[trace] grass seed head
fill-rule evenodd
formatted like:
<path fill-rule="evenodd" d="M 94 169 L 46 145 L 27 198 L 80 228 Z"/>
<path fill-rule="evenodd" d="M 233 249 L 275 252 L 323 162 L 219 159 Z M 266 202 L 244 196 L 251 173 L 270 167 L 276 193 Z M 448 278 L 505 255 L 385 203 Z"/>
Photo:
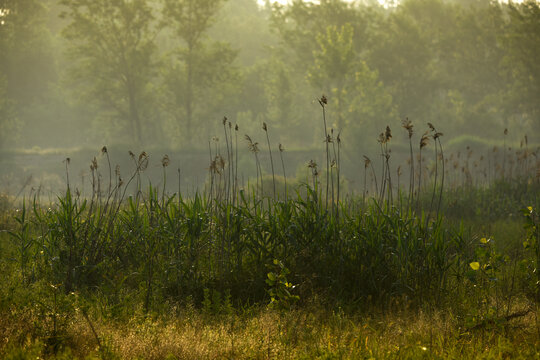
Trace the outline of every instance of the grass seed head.
<path fill-rule="evenodd" d="M 369 167 L 369 166 L 371 163 L 371 161 L 367 156 L 363 155 L 364 159 L 364 162 L 365 168 Z"/>
<path fill-rule="evenodd" d="M 98 166 L 97 160 L 96 157 L 94 157 L 91 162 L 91 164 L 90 169 L 93 170 L 97 170 Z"/>
<path fill-rule="evenodd" d="M 254 153 L 258 153 L 259 151 L 258 146 L 258 142 L 253 142 L 251 138 L 246 134 L 245 133 L 245 138 L 248 142 L 248 147 L 250 151 Z"/>
<path fill-rule="evenodd" d="M 411 138 L 413 134 L 413 126 L 411 120 L 408 119 L 408 117 L 402 121 L 402 127 L 406 129 L 408 132 L 409 138 Z"/>
<path fill-rule="evenodd" d="M 387 125 L 385 132 L 385 142 L 391 141 L 389 140 L 392 138 L 391 131 L 390 127 L 388 126 Z"/>
<path fill-rule="evenodd" d="M 320 105 L 324 108 L 327 104 L 327 99 L 325 95 L 323 94 L 320 99 L 318 99 Z"/>
<path fill-rule="evenodd" d="M 162 159 L 162 165 L 163 167 L 167 167 L 169 165 L 170 161 L 170 160 L 167 154 L 166 153 Z"/>
<path fill-rule="evenodd" d="M 144 151 L 142 152 L 141 152 L 138 158 L 138 166 L 139 170 L 143 171 L 147 169 L 149 160 L 148 158 L 148 154 Z"/>
<path fill-rule="evenodd" d="M 420 140 L 420 149 L 421 149 L 428 145 L 429 143 L 428 131 L 426 131 L 422 136 Z"/>

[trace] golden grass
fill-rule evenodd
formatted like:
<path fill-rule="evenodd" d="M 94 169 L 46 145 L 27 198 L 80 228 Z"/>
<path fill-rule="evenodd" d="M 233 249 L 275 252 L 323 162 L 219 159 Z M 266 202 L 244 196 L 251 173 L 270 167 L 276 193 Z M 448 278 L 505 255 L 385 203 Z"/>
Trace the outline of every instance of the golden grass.
<path fill-rule="evenodd" d="M 97 320 L 93 323 L 103 347 L 122 359 L 318 359 L 421 358 L 494 358 L 537 358 L 540 354 L 540 340 L 534 311 L 525 317 L 514 319 L 505 327 L 472 330 L 460 329 L 457 316 L 438 311 L 429 314 L 421 311 L 413 312 L 405 308 L 388 314 L 375 314 L 371 316 L 347 315 L 339 311 L 328 311 L 316 308 L 297 310 L 282 314 L 271 310 L 262 309 L 253 314 L 214 317 L 202 315 L 195 311 L 185 311 L 165 319 L 155 319 L 136 317 L 124 322 Z M 64 337 L 64 349 L 72 358 L 106 358 L 105 352 L 101 351 L 87 321 L 80 315 L 76 315 L 69 324 Z M 1 321 L 3 342 L 0 356 L 9 349 L 9 338 L 24 338 L 23 332 L 30 338 L 32 333 L 31 316 L 16 318 L 11 317 L 11 324 Z M 28 340 L 19 346 L 31 350 L 32 342 Z M 46 351 L 41 354 L 46 359 Z"/>

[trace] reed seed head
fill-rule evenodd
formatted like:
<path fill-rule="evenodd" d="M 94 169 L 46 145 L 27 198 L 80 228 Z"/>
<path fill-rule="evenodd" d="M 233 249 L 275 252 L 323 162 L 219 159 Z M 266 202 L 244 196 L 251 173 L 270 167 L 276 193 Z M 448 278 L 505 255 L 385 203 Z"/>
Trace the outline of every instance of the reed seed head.
<path fill-rule="evenodd" d="M 167 154 L 165 154 L 161 161 L 162 162 L 162 166 L 165 167 L 166 167 L 170 164 L 170 160 Z"/>
<path fill-rule="evenodd" d="M 148 159 L 148 154 L 144 151 L 142 152 L 141 152 L 138 158 L 138 169 L 142 171 L 146 170 L 147 166 L 148 168 L 149 157 Z"/>
<path fill-rule="evenodd" d="M 364 159 L 364 162 L 365 168 L 369 167 L 369 166 L 371 163 L 371 161 L 367 156 L 363 155 Z"/>
<path fill-rule="evenodd" d="M 245 138 L 248 142 L 248 147 L 250 151 L 254 153 L 258 153 L 259 151 L 258 146 L 258 142 L 253 142 L 249 135 L 245 134 Z"/>
<path fill-rule="evenodd" d="M 104 154 L 108 152 L 107 147 L 105 146 L 103 146 L 101 150 L 102 153 Z"/>
<path fill-rule="evenodd" d="M 320 99 L 318 99 L 320 105 L 324 108 L 327 104 L 327 99 L 325 95 L 323 94 Z"/>
<path fill-rule="evenodd" d="M 227 120 L 228 120 L 226 116 L 224 116 L 222 120 L 223 125 L 225 126 L 227 122 Z"/>
<path fill-rule="evenodd" d="M 266 133 L 267 129 L 267 125 L 264 121 L 263 123 L 262 128 Z"/>
<path fill-rule="evenodd" d="M 402 127 L 406 129 L 408 131 L 409 139 L 412 137 L 413 133 L 413 126 L 411 120 L 408 119 L 408 117 L 402 121 Z"/>
<path fill-rule="evenodd" d="M 420 140 L 420 149 L 421 149 L 428 145 L 429 141 L 428 132 L 426 131 L 422 136 Z"/>
<path fill-rule="evenodd" d="M 389 140 L 392 138 L 391 131 L 390 127 L 388 126 L 387 125 L 385 132 L 385 142 L 391 141 Z"/>

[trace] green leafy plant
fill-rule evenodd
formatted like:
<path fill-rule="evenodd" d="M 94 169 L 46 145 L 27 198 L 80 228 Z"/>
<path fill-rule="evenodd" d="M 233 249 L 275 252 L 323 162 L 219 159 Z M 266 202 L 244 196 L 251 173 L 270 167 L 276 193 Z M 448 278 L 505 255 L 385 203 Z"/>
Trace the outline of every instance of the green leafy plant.
<path fill-rule="evenodd" d="M 529 251 L 530 255 L 530 259 L 526 260 L 529 280 L 530 278 L 532 285 L 532 293 L 534 294 L 534 298 L 537 303 L 540 302 L 540 220 L 537 211 L 531 205 L 521 210 L 525 218 L 525 222 L 524 227 L 527 232 L 526 239 L 523 244 L 525 249 Z"/>
<path fill-rule="evenodd" d="M 231 293 L 229 289 L 225 290 L 223 294 L 219 291 L 215 289 L 210 289 L 206 288 L 203 290 L 204 298 L 202 304 L 203 308 L 202 310 L 204 314 L 209 315 L 230 315 L 234 313 L 234 308 L 232 304 L 231 297 Z"/>
<path fill-rule="evenodd" d="M 9 232 L 10 235 L 15 245 L 17 252 L 17 261 L 19 266 L 23 282 L 26 282 L 27 278 L 27 271 L 28 262 L 30 261 L 31 253 L 30 253 L 34 240 L 30 235 L 30 225 L 25 201 L 23 199 L 22 210 L 17 211 L 20 215 L 14 217 L 19 226 L 19 230 L 16 232 Z"/>
<path fill-rule="evenodd" d="M 274 258 L 273 263 L 274 271 L 268 272 L 266 282 L 269 287 L 268 292 L 271 298 L 269 306 L 272 308 L 283 310 L 288 310 L 300 299 L 298 295 L 293 295 L 292 292 L 296 286 L 287 281 L 287 277 L 290 273 L 290 270 L 280 261 Z"/>

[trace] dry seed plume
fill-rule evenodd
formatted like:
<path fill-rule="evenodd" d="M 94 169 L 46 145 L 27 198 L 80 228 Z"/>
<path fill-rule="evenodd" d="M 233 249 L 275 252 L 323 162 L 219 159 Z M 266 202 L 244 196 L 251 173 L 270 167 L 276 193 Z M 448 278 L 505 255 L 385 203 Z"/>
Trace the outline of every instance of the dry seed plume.
<path fill-rule="evenodd" d="M 422 136 L 420 140 L 420 150 L 429 144 L 429 140 L 428 133 L 427 130 Z"/>
<path fill-rule="evenodd" d="M 388 126 L 387 125 L 385 132 L 385 142 L 391 141 L 389 140 L 392 138 L 391 131 L 390 127 Z"/>
<path fill-rule="evenodd" d="M 166 167 L 170 164 L 170 160 L 168 155 L 166 154 L 165 154 L 161 161 L 162 162 L 162 166 L 165 167 Z"/>
<path fill-rule="evenodd" d="M 402 121 L 402 127 L 406 129 L 408 132 L 409 139 L 412 138 L 413 132 L 413 126 L 411 120 L 408 119 L 408 117 Z"/>
<path fill-rule="evenodd" d="M 327 99 L 325 95 L 323 94 L 320 99 L 318 99 L 320 105 L 324 108 L 327 104 Z"/>
<path fill-rule="evenodd" d="M 364 159 L 364 162 L 365 168 L 369 167 L 369 166 L 371 163 L 371 161 L 367 156 L 363 155 Z"/>
<path fill-rule="evenodd" d="M 258 153 L 259 151 L 258 146 L 258 142 L 253 142 L 249 135 L 245 134 L 245 138 L 248 142 L 248 147 L 251 152 Z"/>

